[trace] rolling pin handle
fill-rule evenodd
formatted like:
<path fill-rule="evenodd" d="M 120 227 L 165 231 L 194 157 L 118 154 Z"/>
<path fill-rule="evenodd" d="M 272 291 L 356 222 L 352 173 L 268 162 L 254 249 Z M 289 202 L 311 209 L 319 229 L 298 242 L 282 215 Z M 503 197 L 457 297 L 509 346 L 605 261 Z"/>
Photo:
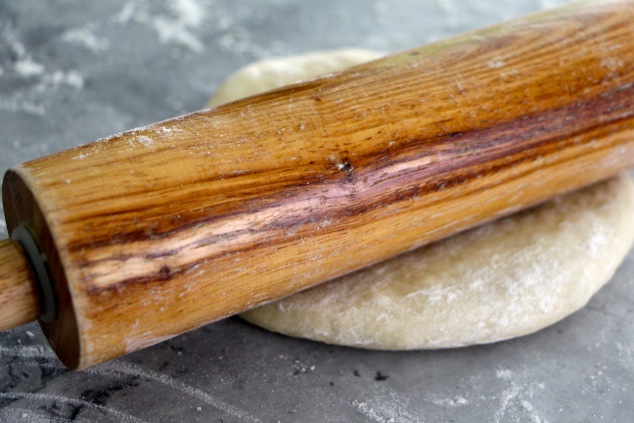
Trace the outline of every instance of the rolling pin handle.
<path fill-rule="evenodd" d="M 0 331 L 11 329 L 38 319 L 45 321 L 52 321 L 56 315 L 55 297 L 48 274 L 45 257 L 41 252 L 29 231 L 25 228 L 20 226 L 13 231 L 11 235 L 12 239 L 0 241 Z"/>
<path fill-rule="evenodd" d="M 35 277 L 36 290 L 39 295 L 40 300 L 39 313 L 39 319 L 48 323 L 54 320 L 57 314 L 56 301 L 51 279 L 48 270 L 48 261 L 45 254 L 42 251 L 26 226 L 18 226 L 11 232 L 11 238 L 19 243 L 23 249 L 26 257 L 31 266 L 32 271 Z"/>

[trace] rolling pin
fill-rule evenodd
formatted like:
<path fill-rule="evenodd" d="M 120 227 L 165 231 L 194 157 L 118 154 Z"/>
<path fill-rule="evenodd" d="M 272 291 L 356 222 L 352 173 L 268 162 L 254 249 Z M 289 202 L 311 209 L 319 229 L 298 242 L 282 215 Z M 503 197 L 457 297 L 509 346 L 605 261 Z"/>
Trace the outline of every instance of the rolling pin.
<path fill-rule="evenodd" d="M 13 167 L 3 176 L 3 203 L 11 239 L 0 242 L 0 329 L 7 329 L 38 319 L 57 356 L 69 367 L 77 370 L 143 348 L 192 329 L 314 285 L 624 171 L 634 164 L 634 1 L 594 1 L 552 10 L 394 55 L 338 73 L 130 131 Z"/>

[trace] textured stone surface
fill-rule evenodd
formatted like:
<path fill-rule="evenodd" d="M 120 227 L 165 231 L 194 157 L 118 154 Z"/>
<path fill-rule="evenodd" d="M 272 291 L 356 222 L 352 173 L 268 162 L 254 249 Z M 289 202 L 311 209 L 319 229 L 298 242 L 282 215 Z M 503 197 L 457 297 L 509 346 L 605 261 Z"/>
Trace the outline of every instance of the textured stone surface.
<path fill-rule="evenodd" d="M 0 334 L 0 421 L 109 421 L 300 422 L 555 421 L 628 421 L 634 409 L 629 392 L 634 385 L 634 327 L 628 323 L 634 311 L 634 255 L 632 251 L 614 278 L 581 312 L 535 335 L 493 345 L 444 351 L 393 353 L 340 348 L 271 334 L 233 318 L 203 328 L 135 354 L 77 373 L 67 372 L 53 356 L 36 324 Z M 249 1 L 212 0 L 79 2 L 24 0 L 0 3 L 0 168 L 201 107 L 227 73 L 255 59 L 321 49 L 354 46 L 387 51 L 397 51 L 561 2 L 549 1 L 400 0 L 306 2 L 301 0 Z M 4 221 L 0 219 L 0 239 L 7 237 Z"/>

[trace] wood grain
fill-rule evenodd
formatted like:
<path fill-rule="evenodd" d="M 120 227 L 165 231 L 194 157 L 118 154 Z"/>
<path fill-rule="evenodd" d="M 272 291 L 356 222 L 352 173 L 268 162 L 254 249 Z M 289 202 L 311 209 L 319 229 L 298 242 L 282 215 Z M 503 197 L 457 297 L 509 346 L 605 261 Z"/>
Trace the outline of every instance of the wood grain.
<path fill-rule="evenodd" d="M 27 323 L 37 319 L 39 312 L 39 302 L 35 279 L 30 266 L 21 247 L 17 242 L 10 240 L 1 240 L 0 246 L 0 331 L 7 330 Z"/>
<path fill-rule="evenodd" d="M 180 333 L 286 295 L 615 174 L 634 164 L 634 1 L 611 1 L 589 3 L 543 13 L 399 54 L 336 74 L 135 130 L 15 167 L 6 174 L 3 193 L 9 228 L 28 223 L 48 256 L 61 311 L 58 321 L 43 326 L 58 353 L 69 367 L 83 368 L 164 340 Z"/>

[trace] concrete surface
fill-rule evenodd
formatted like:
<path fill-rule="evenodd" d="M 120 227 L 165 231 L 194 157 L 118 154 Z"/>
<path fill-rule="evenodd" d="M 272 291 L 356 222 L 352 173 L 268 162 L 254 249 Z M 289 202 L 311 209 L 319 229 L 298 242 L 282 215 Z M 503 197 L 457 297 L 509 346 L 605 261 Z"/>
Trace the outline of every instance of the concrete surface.
<path fill-rule="evenodd" d="M 268 333 L 232 317 L 131 355 L 81 372 L 68 372 L 54 357 L 36 323 L 0 334 L 0 421 L 57 422 L 160 421 L 195 422 L 529 422 L 629 421 L 634 410 L 634 327 L 630 324 L 634 309 L 634 251 L 611 281 L 582 311 L 537 334 L 497 344 L 453 350 L 394 353 L 336 347 Z M 228 72 L 255 59 L 321 49 L 355 46 L 387 51 L 400 50 L 555 4 L 560 1 L 394 0 L 355 1 L 248 0 L 111 1 L 103 2 L 15 0 L 0 3 L 0 169 L 97 138 L 200 108 Z M 0 219 L 0 239 L 7 237 L 5 221 Z"/>

